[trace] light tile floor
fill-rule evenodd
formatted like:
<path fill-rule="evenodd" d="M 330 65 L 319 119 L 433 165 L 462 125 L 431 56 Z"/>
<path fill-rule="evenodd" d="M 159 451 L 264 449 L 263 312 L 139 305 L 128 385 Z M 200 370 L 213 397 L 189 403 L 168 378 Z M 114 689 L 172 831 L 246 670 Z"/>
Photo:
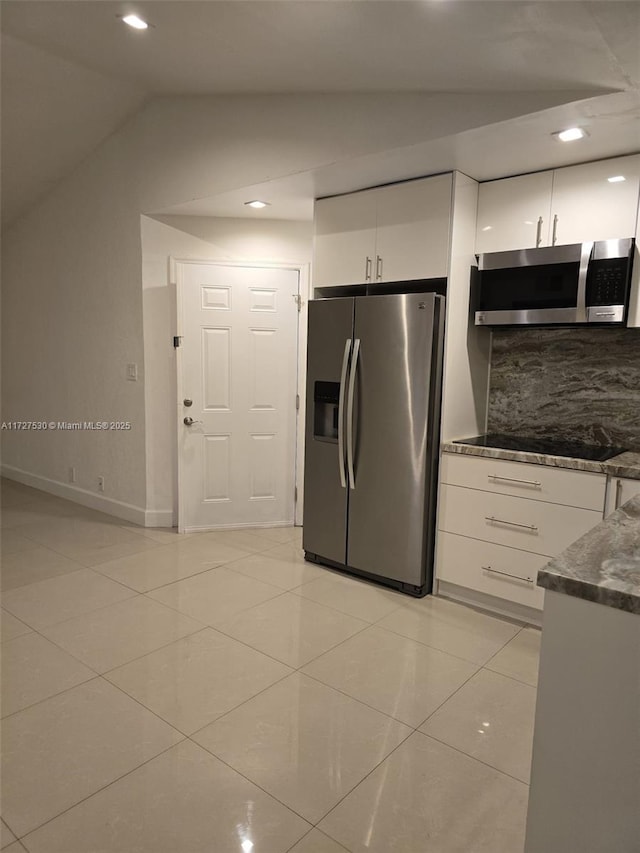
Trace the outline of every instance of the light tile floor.
<path fill-rule="evenodd" d="M 300 529 L 249 530 L 180 536 L 173 531 L 142 529 L 20 485 L 2 481 L 2 743 L 3 751 L 1 848 L 8 853 L 370 853 L 523 853 L 540 632 L 440 599 L 416 600 L 303 562 Z"/>

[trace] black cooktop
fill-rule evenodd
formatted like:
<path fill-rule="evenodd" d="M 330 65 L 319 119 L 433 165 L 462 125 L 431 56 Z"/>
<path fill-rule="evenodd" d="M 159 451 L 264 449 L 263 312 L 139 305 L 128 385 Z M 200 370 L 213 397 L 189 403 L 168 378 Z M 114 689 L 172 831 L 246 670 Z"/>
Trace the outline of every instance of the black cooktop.
<path fill-rule="evenodd" d="M 496 434 L 487 434 L 453 442 L 480 446 L 566 457 L 570 457 L 600 462 L 606 461 L 625 451 L 622 447 L 584 444 L 578 442 L 556 439 L 525 437 Z"/>

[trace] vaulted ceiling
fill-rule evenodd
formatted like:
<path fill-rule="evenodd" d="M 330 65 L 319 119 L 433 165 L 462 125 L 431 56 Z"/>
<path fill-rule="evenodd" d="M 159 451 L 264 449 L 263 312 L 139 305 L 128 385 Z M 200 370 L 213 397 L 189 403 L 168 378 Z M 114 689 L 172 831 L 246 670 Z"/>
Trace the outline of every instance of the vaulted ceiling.
<path fill-rule="evenodd" d="M 554 115 L 554 122 L 577 114 L 606 118 L 606 131 L 594 156 L 608 156 L 640 148 L 640 2 L 583 2 L 507 0 L 201 0 L 147 0 L 140 2 L 98 0 L 2 0 L 2 72 L 3 219 L 9 221 L 27 210 L 151 97 L 161 95 L 288 93 L 415 92 L 458 93 L 539 95 L 540 110 L 567 107 Z M 511 169 L 546 168 L 549 154 L 533 146 L 519 159 L 513 153 L 523 122 L 496 133 L 450 140 L 439 149 L 438 168 L 452 167 L 455 149 L 490 153 L 497 160 L 511 157 Z M 118 17 L 134 10 L 153 25 L 143 33 L 128 29 Z M 217 199 L 180 212 L 225 215 L 225 201 Z M 351 188 L 346 174 L 341 185 L 338 169 L 328 182 L 334 191 Z M 410 172 L 406 161 L 380 174 L 383 179 Z M 300 181 L 293 195 L 316 192 L 318 183 Z M 586 159 L 578 153 L 562 156 Z"/>

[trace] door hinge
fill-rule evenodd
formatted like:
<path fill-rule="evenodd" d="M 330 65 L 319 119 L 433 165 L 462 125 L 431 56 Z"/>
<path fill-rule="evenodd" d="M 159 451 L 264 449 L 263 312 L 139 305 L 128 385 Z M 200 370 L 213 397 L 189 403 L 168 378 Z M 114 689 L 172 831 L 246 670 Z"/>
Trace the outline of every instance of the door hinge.
<path fill-rule="evenodd" d="M 173 347 L 176 348 L 180 347 L 181 345 L 182 336 L 174 336 L 173 339 Z"/>
<path fill-rule="evenodd" d="M 296 394 L 296 410 L 297 412 L 300 408 L 300 395 L 298 394 Z"/>
<path fill-rule="evenodd" d="M 294 502 L 297 502 L 298 500 L 298 489 L 296 485 L 294 488 Z"/>
<path fill-rule="evenodd" d="M 301 312 L 302 306 L 302 298 L 300 294 L 294 294 L 293 296 L 294 300 L 296 303 L 298 312 Z"/>

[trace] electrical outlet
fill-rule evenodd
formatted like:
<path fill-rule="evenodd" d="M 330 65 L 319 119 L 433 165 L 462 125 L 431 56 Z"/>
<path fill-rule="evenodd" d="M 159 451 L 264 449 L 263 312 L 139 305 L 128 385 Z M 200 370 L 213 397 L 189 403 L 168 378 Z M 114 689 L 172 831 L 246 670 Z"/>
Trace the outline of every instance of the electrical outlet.
<path fill-rule="evenodd" d="M 105 489 L 104 478 L 103 476 L 99 476 L 98 479 L 98 491 L 103 493 Z"/>
<path fill-rule="evenodd" d="M 69 483 L 76 483 L 77 481 L 76 474 L 76 470 L 74 466 L 70 466 L 68 472 Z"/>

